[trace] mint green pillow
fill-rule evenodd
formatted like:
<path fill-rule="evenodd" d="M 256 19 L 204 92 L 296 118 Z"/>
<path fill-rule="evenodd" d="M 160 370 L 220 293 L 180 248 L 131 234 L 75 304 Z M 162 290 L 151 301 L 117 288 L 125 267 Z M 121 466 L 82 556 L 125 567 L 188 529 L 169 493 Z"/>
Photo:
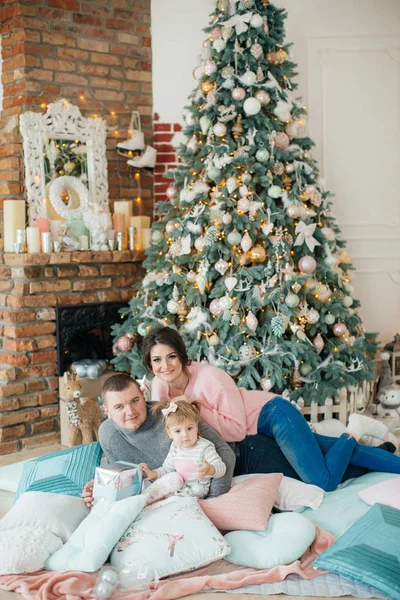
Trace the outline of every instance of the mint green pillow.
<path fill-rule="evenodd" d="M 84 519 L 65 544 L 48 558 L 44 565 L 46 569 L 55 571 L 74 570 L 86 572 L 93 572 L 97 570 L 104 564 L 116 543 L 124 532 L 140 513 L 147 499 L 146 495 L 137 495 L 117 501 L 102 499 L 96 503 L 88 516 Z"/>
<path fill-rule="evenodd" d="M 381 592 L 392 600 L 400 600 L 400 511 L 386 505 L 376 504 L 359 520 L 330 548 L 314 561 L 313 566 L 344 576 L 371 586 Z"/>
<path fill-rule="evenodd" d="M 16 494 L 15 501 L 23 493 L 27 491 L 37 491 L 63 494 L 81 497 L 84 485 L 94 477 L 96 467 L 100 464 L 102 452 L 101 445 L 97 442 L 93 443 L 77 446 L 64 450 L 50 453 L 26 462 L 21 477 Z"/>
<path fill-rule="evenodd" d="M 300 558 L 315 539 L 316 531 L 314 524 L 303 516 L 293 512 L 284 512 L 270 516 L 267 528 L 262 531 L 234 531 L 225 535 L 225 539 L 231 547 L 231 551 L 224 559 L 238 565 L 262 569 L 272 568 L 276 566 L 288 564 Z"/>
<path fill-rule="evenodd" d="M 366 514 L 370 506 L 360 498 L 359 492 L 375 484 L 394 477 L 399 477 L 395 474 L 387 473 L 372 472 L 353 479 L 349 480 L 340 485 L 337 489 L 331 492 L 325 492 L 323 501 L 320 507 L 315 510 L 304 508 L 297 511 L 323 529 L 338 538 L 354 523 Z"/>

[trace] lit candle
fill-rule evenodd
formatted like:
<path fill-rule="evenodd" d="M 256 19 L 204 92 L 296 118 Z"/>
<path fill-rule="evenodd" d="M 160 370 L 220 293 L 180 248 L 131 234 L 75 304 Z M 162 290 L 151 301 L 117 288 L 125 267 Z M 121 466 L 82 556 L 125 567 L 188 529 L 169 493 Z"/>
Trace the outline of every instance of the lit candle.
<path fill-rule="evenodd" d="M 27 227 L 26 232 L 27 245 L 27 249 L 28 253 L 35 253 L 40 252 L 40 231 L 38 227 Z"/>
<path fill-rule="evenodd" d="M 25 229 L 25 200 L 4 200 L 4 252 L 14 252 L 14 244 L 16 241 L 16 233 L 17 229 Z"/>
<path fill-rule="evenodd" d="M 114 202 L 114 214 L 123 214 L 125 217 L 125 226 L 127 230 L 130 225 L 130 219 L 133 214 L 133 204 L 132 200 L 120 200 Z"/>
<path fill-rule="evenodd" d="M 130 218 L 130 226 L 135 228 L 135 250 L 139 250 L 143 249 L 142 230 L 145 229 L 150 228 L 150 217 L 142 215 L 143 216 L 136 216 Z"/>
<path fill-rule="evenodd" d="M 143 248 L 144 250 L 150 247 L 152 230 L 149 228 L 144 228 L 146 229 L 142 229 L 142 242 Z"/>

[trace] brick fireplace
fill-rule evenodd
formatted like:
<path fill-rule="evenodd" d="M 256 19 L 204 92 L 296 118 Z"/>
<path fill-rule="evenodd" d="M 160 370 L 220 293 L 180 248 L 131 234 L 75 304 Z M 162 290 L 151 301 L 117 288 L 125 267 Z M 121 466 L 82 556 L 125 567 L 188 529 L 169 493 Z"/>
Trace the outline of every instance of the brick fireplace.
<path fill-rule="evenodd" d="M 6 454 L 27 448 L 59 442 L 59 414 L 55 306 L 114 302 L 128 302 L 134 294 L 133 284 L 142 277 L 142 253 L 126 251 L 122 252 L 88 252 L 72 252 L 28 254 L 2 254 L 0 270 L 0 329 L 2 344 L 0 351 L 0 454 Z"/>

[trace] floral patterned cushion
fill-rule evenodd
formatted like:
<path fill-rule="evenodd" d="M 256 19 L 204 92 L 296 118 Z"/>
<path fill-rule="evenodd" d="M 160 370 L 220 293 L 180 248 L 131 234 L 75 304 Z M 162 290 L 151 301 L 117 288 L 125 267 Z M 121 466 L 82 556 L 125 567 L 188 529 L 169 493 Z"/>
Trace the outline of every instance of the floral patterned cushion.
<path fill-rule="evenodd" d="M 130 573 L 133 579 L 139 570 L 143 575 L 143 582 L 195 569 L 220 559 L 227 555 L 230 551 L 230 547 L 216 528 L 205 515 L 195 498 L 175 496 L 151 505 L 144 510 L 125 532 L 113 550 L 111 557 L 111 564 L 125 573 L 126 581 L 121 583 L 129 587 Z"/>

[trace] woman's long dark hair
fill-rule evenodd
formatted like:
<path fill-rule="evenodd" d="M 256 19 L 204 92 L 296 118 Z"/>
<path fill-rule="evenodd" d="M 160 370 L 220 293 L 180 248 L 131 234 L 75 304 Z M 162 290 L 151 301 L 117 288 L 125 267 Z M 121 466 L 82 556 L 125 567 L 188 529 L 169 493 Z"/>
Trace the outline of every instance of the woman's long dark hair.
<path fill-rule="evenodd" d="M 142 361 L 144 365 L 149 372 L 152 372 L 151 363 L 151 351 L 154 346 L 161 344 L 169 346 L 176 352 L 183 367 L 187 366 L 190 364 L 185 345 L 181 337 L 177 331 L 169 327 L 161 327 L 151 332 L 144 337 L 142 345 Z"/>

